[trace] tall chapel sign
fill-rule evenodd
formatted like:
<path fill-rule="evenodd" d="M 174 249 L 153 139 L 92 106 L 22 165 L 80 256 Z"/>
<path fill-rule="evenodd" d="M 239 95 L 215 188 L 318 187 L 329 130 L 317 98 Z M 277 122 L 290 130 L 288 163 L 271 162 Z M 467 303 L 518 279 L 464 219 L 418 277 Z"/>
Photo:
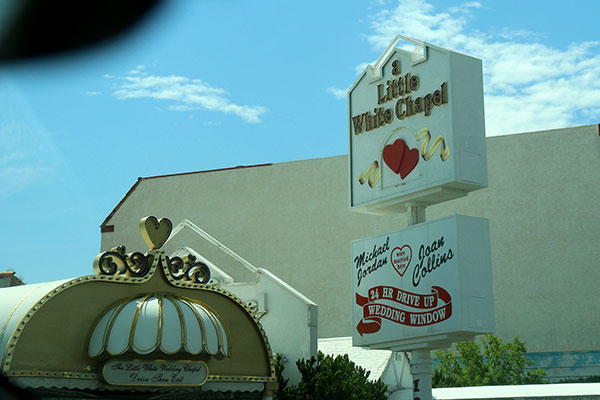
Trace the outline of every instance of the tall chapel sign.
<path fill-rule="evenodd" d="M 425 222 L 425 210 L 427 206 L 466 196 L 469 192 L 487 187 L 487 169 L 481 60 L 410 38 L 398 36 L 373 66 L 368 66 L 348 92 L 349 166 L 350 210 L 381 215 L 409 212 L 409 227 L 398 231 L 353 241 L 351 247 L 353 346 L 412 352 L 411 365 L 414 399 L 431 399 L 432 361 L 430 351 L 494 330 L 493 296 L 488 219 L 455 214 L 435 221 Z M 395 47 L 399 39 L 415 44 L 418 48 L 412 53 Z"/>

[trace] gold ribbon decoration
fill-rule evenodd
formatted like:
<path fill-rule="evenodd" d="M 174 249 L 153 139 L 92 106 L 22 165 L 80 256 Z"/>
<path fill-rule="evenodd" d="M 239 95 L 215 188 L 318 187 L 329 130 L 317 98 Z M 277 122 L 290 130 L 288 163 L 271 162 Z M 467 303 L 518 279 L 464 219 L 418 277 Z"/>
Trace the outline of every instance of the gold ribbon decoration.
<path fill-rule="evenodd" d="M 431 140 L 431 135 L 428 128 L 424 127 L 418 132 L 416 136 L 417 140 L 423 140 L 421 147 L 421 155 L 426 162 L 432 157 L 439 147 L 440 149 L 440 156 L 442 161 L 446 161 L 450 155 L 450 149 L 445 143 L 443 136 L 439 135 L 433 142 L 430 147 L 429 144 Z"/>
<path fill-rule="evenodd" d="M 378 161 L 374 161 L 369 167 L 366 171 L 362 172 L 359 176 L 359 182 L 362 186 L 366 182 L 368 182 L 368 185 L 372 188 L 375 186 L 381 177 L 381 171 L 378 165 Z"/>

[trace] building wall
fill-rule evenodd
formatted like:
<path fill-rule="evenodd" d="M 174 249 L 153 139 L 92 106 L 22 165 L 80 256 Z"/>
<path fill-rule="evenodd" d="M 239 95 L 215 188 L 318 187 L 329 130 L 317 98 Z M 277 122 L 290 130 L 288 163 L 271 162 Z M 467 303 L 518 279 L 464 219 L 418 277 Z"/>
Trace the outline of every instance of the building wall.
<path fill-rule="evenodd" d="M 491 231 L 496 333 L 506 340 L 518 335 L 532 352 L 551 351 L 587 351 L 600 349 L 600 327 L 598 287 L 600 280 L 600 251 L 594 242 L 600 233 L 600 210 L 596 205 L 600 192 L 600 140 L 598 127 L 594 125 L 565 129 L 487 138 L 489 188 L 472 193 L 466 197 L 427 208 L 427 219 L 431 220 L 457 213 L 489 218 Z M 350 241 L 406 228 L 406 215 L 378 216 L 353 213 L 348 208 L 348 168 L 346 155 L 263 166 L 142 179 L 103 225 L 114 225 L 114 231 L 102 234 L 102 250 L 125 243 L 130 251 L 146 248 L 136 228 L 140 218 L 147 215 L 166 216 L 176 223 L 187 218 L 255 265 L 267 269 L 319 305 L 319 337 L 349 336 L 352 332 L 351 309 L 351 278 Z M 229 273 L 235 268 L 224 261 L 214 263 Z M 197 251 L 201 243 L 187 243 Z"/>
<path fill-rule="evenodd" d="M 19 277 L 15 276 L 15 272 L 13 271 L 9 271 L 5 272 L 0 272 L 0 288 L 6 287 L 10 287 L 15 286 L 24 285 L 24 283 Z"/>

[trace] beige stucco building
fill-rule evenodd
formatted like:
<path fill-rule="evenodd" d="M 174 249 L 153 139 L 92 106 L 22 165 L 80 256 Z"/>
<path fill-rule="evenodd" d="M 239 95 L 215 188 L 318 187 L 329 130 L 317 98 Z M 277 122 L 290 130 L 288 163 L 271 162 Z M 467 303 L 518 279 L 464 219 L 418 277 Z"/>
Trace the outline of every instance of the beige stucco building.
<path fill-rule="evenodd" d="M 596 312 L 599 307 L 600 251 L 595 242 L 600 233 L 600 210 L 596 205 L 600 192 L 600 138 L 598 125 L 487 138 L 489 187 L 460 198 L 427 208 L 427 221 L 458 213 L 486 218 L 490 220 L 496 335 L 509 340 L 516 336 L 525 342 L 532 357 L 553 376 L 600 375 L 600 318 Z M 175 224 L 185 220 L 202 229 L 255 266 L 267 269 L 318 305 L 318 338 L 348 336 L 352 334 L 350 241 L 402 229 L 407 226 L 407 215 L 379 216 L 355 213 L 348 209 L 348 159 L 343 156 L 142 178 L 138 180 L 102 224 L 102 251 L 124 243 L 129 249 L 142 247 L 141 238 L 134 233 L 137 221 L 145 215 L 168 216 Z M 190 231 L 181 233 L 181 240 L 225 270 L 236 283 L 251 280 L 253 275 L 235 260 L 226 256 L 204 238 Z M 179 242 L 174 239 L 167 246 L 167 252 L 176 250 Z M 266 298 L 266 310 L 271 306 Z"/>

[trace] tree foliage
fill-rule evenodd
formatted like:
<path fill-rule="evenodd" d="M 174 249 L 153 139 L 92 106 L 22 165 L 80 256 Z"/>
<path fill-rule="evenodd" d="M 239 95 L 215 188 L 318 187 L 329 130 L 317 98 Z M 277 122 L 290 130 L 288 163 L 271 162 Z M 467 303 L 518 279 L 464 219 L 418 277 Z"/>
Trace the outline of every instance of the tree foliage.
<path fill-rule="evenodd" d="M 545 376 L 545 371 L 539 368 L 531 369 L 534 362 L 525 356 L 526 350 L 525 344 L 515 337 L 513 342 L 504 342 L 494 335 L 486 335 L 481 338 L 481 345 L 473 341 L 460 342 L 455 345 L 458 355 L 448 350 L 442 350 L 435 353 L 440 362 L 435 366 L 432 383 L 434 387 L 454 387 L 496 385 L 513 385 L 542 383 Z"/>
<path fill-rule="evenodd" d="M 279 381 L 279 389 L 276 393 L 275 398 L 281 400 L 385 400 L 386 385 L 380 379 L 371 382 L 368 378 L 371 373 L 349 361 L 348 355 L 334 357 L 330 355 L 325 355 L 319 351 L 316 359 L 314 356 L 307 360 L 301 359 L 295 363 L 302 377 L 300 384 L 293 386 L 288 386 L 288 380 L 283 378 L 283 366 L 281 355 L 277 355 L 275 359 L 275 367 Z"/>

